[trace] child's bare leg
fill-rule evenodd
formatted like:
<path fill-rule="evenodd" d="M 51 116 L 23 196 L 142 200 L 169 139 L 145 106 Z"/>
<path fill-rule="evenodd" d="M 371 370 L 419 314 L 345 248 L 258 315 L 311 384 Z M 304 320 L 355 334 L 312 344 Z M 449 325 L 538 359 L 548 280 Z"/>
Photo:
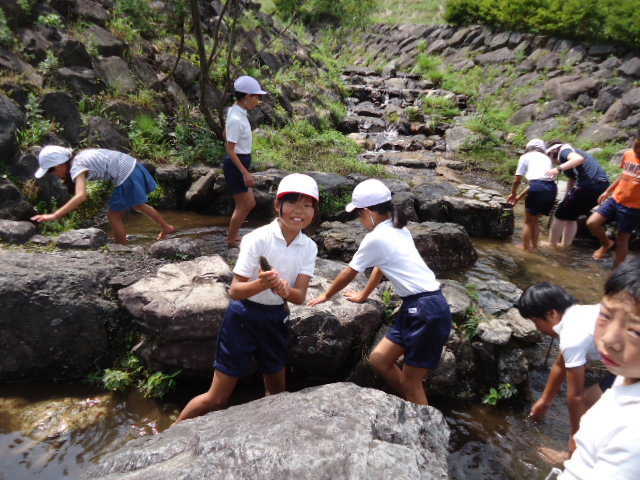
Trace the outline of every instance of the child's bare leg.
<path fill-rule="evenodd" d="M 423 405 L 428 405 L 427 397 L 422 383 L 429 371 L 428 369 L 410 366 L 404 363 L 402 371 L 404 395 L 405 399 L 412 402 Z"/>
<path fill-rule="evenodd" d="M 619 232 L 615 242 L 616 247 L 614 264 L 613 267 L 614 269 L 620 265 L 624 260 L 628 254 L 629 250 L 629 242 L 631 237 L 631 233 Z"/>
<path fill-rule="evenodd" d="M 370 364 L 400 395 L 404 396 L 404 385 L 402 372 L 395 363 L 398 358 L 404 353 L 404 348 L 384 337 L 377 345 L 371 353 L 368 360 Z"/>
<path fill-rule="evenodd" d="M 522 239 L 522 246 L 524 250 L 530 250 L 533 245 L 533 236 L 535 225 L 538 221 L 538 217 L 529 213 L 525 211 L 525 220 L 523 228 Z"/>
<path fill-rule="evenodd" d="M 133 210 L 143 214 L 157 223 L 161 226 L 162 230 L 157 237 L 158 240 L 164 239 L 167 235 L 176 231 L 175 227 L 167 223 L 159 212 L 153 207 L 147 204 L 142 204 L 134 207 L 133 206 Z"/>
<path fill-rule="evenodd" d="M 233 377 L 224 373 L 219 370 L 215 370 L 213 380 L 210 389 L 205 393 L 194 397 L 185 407 L 182 411 L 179 417 L 173 425 L 187 419 L 198 417 L 212 411 L 220 410 L 226 407 L 238 381 L 238 377 Z"/>
<path fill-rule="evenodd" d="M 576 235 L 578 226 L 577 221 L 573 220 L 569 220 L 565 222 L 562 238 L 562 247 L 566 248 L 570 247 Z"/>
<path fill-rule="evenodd" d="M 532 245 L 532 250 L 537 250 L 539 246 L 540 223 L 539 218 L 540 220 L 540 215 L 535 215 L 535 219 L 532 225 L 531 241 Z"/>
<path fill-rule="evenodd" d="M 251 211 L 255 207 L 256 203 L 252 189 L 250 189 L 246 192 L 233 195 L 235 204 L 235 208 L 230 221 L 229 229 L 226 241 L 229 246 L 238 246 L 239 240 L 239 230 Z"/>
<path fill-rule="evenodd" d="M 285 369 L 283 368 L 282 370 L 274 374 L 267 375 L 263 375 L 264 382 L 267 395 L 274 395 L 283 392 L 285 388 Z"/>
<path fill-rule="evenodd" d="M 122 212 L 109 210 L 107 215 L 114 235 L 114 242 L 118 244 L 128 245 L 127 237 L 125 229 L 123 220 L 126 214 L 126 210 Z"/>
<path fill-rule="evenodd" d="M 564 228 L 564 223 L 566 222 L 555 217 L 554 216 L 550 230 L 549 237 L 549 242 L 552 247 L 556 247 L 560 241 Z"/>

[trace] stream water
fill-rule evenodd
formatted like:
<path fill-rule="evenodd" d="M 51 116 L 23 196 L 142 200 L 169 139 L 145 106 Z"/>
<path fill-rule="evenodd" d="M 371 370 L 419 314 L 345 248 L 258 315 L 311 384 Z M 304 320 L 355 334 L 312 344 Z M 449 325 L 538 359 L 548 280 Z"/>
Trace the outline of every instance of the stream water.
<path fill-rule="evenodd" d="M 28 384 L 0 385 L 0 480 L 80 478 L 91 463 L 136 437 L 160 432 L 168 427 L 191 395 L 200 391 L 186 391 L 161 401 L 146 399 L 135 392 L 123 394 L 108 394 L 91 385 L 38 383 Z M 451 479 L 544 479 L 553 464 L 540 453 L 540 446 L 556 450 L 566 450 L 569 428 L 564 402 L 559 397 L 543 422 L 534 422 L 527 418 L 529 404 L 493 407 L 478 405 L 433 403 L 444 412 L 452 431 L 448 463 Z M 517 224 L 515 236 L 506 241 L 475 239 L 474 243 L 479 253 L 479 259 L 474 267 L 455 278 L 465 283 L 476 283 L 495 278 L 511 281 L 521 288 L 535 281 L 548 280 L 563 285 L 585 303 L 598 302 L 611 262 L 598 263 L 590 259 L 593 246 L 579 246 L 567 252 L 544 249 L 537 253 L 526 253 L 517 247 L 521 226 Z M 168 221 L 179 227 L 182 235 L 220 238 L 225 230 L 228 219 L 185 212 L 163 212 Z M 131 232 L 131 244 L 150 244 L 157 233 L 155 225 L 139 215 L 131 215 L 127 220 L 127 230 Z M 548 368 L 534 373 L 531 385 L 533 398 L 537 397 L 544 386 Z M 262 392 L 241 389 L 234 397 L 234 404 L 260 397 Z M 517 220 L 522 219 L 522 211 L 517 211 Z M 197 386 L 203 390 L 207 385 Z"/>

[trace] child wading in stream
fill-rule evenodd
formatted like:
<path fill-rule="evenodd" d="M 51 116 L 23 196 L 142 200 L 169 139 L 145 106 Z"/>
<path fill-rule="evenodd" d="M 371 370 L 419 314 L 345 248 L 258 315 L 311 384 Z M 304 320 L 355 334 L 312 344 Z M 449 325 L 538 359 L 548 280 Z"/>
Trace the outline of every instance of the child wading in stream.
<path fill-rule="evenodd" d="M 177 229 L 166 222 L 160 213 L 153 207 L 147 204 L 148 196 L 158 185 L 143 165 L 134 158 L 124 153 L 106 149 L 88 149 L 80 151 L 74 157 L 72 149 L 50 145 L 43 147 L 39 155 L 39 167 L 35 174 L 36 179 L 50 172 L 62 179 L 67 186 L 75 184 L 75 194 L 68 202 L 53 213 L 36 215 L 30 219 L 39 222 L 57 220 L 71 212 L 87 200 L 86 182 L 92 180 L 109 180 L 115 188 L 109 201 L 108 218 L 113 231 L 115 243 L 127 245 L 127 237 L 123 221 L 128 210 L 132 209 L 145 215 L 160 225 L 162 229 L 156 238 L 163 239 L 168 234 L 173 232 Z"/>
<path fill-rule="evenodd" d="M 289 315 L 286 303 L 302 304 L 305 300 L 307 288 L 314 272 L 317 249 L 316 244 L 301 231 L 313 222 L 317 214 L 319 195 L 317 184 L 311 177 L 301 174 L 292 174 L 285 177 L 278 186 L 275 207 L 278 217 L 272 222 L 251 232 L 243 237 L 229 293 L 231 301 L 220 328 L 214 366 L 215 370 L 211 387 L 207 392 L 192 399 L 183 410 L 175 423 L 202 415 L 208 412 L 225 408 L 240 377 L 249 373 L 253 356 L 257 361 L 258 367 L 263 376 L 267 394 L 271 395 L 285 391 L 285 366 L 287 359 L 288 345 L 286 324 Z M 267 271 L 262 270 L 260 257 L 264 257 L 272 269 Z"/>
<path fill-rule="evenodd" d="M 369 231 L 348 266 L 340 273 L 326 292 L 309 302 L 310 307 L 329 300 L 351 282 L 359 272 L 375 266 L 365 290 L 358 292 L 348 291 L 343 295 L 352 302 L 364 302 L 386 275 L 403 301 L 400 313 L 386 337 L 379 342 L 369 357 L 370 364 L 397 391 L 407 400 L 420 404 L 429 404 L 422 382 L 430 370 L 437 368 L 444 345 L 448 338 L 452 325 L 450 307 L 441 292 L 439 283 L 418 252 L 410 232 L 406 227 L 406 219 L 392 206 L 390 190 L 380 180 L 370 179 L 356 185 L 352 195 L 352 202 L 345 207 L 348 212 L 355 211 L 361 224 Z M 404 363 L 401 370 L 395 363 L 404 354 Z"/>

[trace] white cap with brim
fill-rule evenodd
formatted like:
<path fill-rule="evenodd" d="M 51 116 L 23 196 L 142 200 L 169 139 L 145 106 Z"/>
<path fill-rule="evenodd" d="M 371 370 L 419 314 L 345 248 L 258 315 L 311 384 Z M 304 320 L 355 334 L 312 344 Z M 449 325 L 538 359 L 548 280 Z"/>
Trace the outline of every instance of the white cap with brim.
<path fill-rule="evenodd" d="M 39 163 L 39 167 L 34 175 L 36 179 L 44 176 L 48 171 L 51 168 L 66 162 L 72 157 L 72 149 L 51 145 L 43 147 L 38 156 Z"/>
<path fill-rule="evenodd" d="M 352 194 L 352 201 L 346 205 L 345 209 L 348 213 L 358 208 L 365 208 L 387 202 L 391 200 L 391 192 L 385 184 L 379 180 L 375 179 L 369 179 L 362 182 L 355 187 Z"/>
<path fill-rule="evenodd" d="M 532 148 L 536 147 L 545 150 L 546 146 L 545 142 L 543 140 L 539 139 L 532 139 L 526 144 L 526 148 Z"/>
<path fill-rule="evenodd" d="M 258 81 L 254 78 L 250 76 L 240 76 L 234 83 L 234 89 L 235 91 L 252 95 L 264 95 L 268 92 L 263 91 Z"/>
<path fill-rule="evenodd" d="M 299 194 L 303 194 L 313 198 L 317 201 L 319 201 L 319 190 L 316 181 L 308 175 L 296 173 L 285 176 L 280 182 L 277 191 L 276 198 L 280 198 L 285 195 L 292 193 Z"/>

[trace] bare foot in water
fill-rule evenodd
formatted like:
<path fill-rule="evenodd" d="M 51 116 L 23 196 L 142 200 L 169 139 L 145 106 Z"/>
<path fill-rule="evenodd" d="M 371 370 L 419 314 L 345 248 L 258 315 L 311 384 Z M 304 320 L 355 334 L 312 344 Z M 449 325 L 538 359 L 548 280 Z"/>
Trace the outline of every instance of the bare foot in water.
<path fill-rule="evenodd" d="M 593 259 L 598 260 L 599 260 L 603 259 L 606 253 L 615 243 L 613 240 L 609 239 L 607 245 L 603 246 L 602 246 L 593 253 Z"/>
<path fill-rule="evenodd" d="M 232 241 L 227 238 L 227 239 L 226 243 L 229 248 L 237 248 L 240 246 L 241 240 L 241 236 L 239 235 Z"/>
<path fill-rule="evenodd" d="M 562 451 L 553 449 L 548 447 L 540 446 L 538 449 L 538 454 L 546 461 L 551 464 L 560 464 L 569 458 L 569 455 L 567 451 Z"/>
<path fill-rule="evenodd" d="M 163 229 L 157 236 L 157 240 L 160 240 L 165 239 L 167 235 L 176 232 L 177 230 L 174 226 L 170 225 L 169 224 L 168 228 Z"/>

